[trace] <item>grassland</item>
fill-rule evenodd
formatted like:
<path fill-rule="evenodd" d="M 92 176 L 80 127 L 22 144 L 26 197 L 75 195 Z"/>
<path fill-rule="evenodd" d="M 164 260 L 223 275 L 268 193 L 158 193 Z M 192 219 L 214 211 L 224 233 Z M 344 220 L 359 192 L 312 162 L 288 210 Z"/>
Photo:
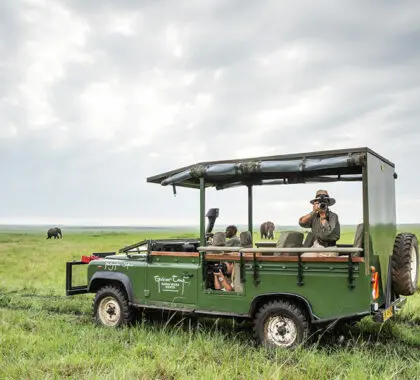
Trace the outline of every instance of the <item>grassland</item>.
<path fill-rule="evenodd" d="M 249 325 L 238 325 L 231 321 L 174 319 L 169 320 L 167 316 L 143 319 L 138 325 L 114 331 L 93 325 L 91 314 L 92 294 L 65 298 L 65 262 L 93 252 L 112 251 L 145 238 L 195 236 L 195 232 L 124 232 L 118 233 L 95 231 L 72 233 L 64 233 L 63 240 L 46 240 L 44 233 L 13 233 L 0 233 L 0 379 L 53 379 L 62 378 L 85 379 L 180 379 L 191 378 L 214 379 L 247 379 L 251 378 L 278 379 L 332 379 L 411 379 L 420 378 L 420 292 L 413 296 L 397 318 L 382 325 L 373 323 L 368 317 L 342 335 L 328 333 L 293 352 L 281 351 L 269 353 L 253 344 Z M 341 238 L 343 242 L 352 241 L 353 231 L 346 231 Z M 420 236 L 420 227 L 415 232 Z"/>

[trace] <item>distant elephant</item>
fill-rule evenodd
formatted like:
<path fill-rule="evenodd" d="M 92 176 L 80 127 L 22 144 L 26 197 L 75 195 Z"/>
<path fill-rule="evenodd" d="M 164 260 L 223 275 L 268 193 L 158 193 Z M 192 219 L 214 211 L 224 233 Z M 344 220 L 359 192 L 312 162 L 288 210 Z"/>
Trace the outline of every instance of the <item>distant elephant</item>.
<path fill-rule="evenodd" d="M 262 223 L 260 228 L 261 238 L 261 239 L 265 238 L 270 239 L 274 239 L 274 234 L 275 226 L 273 222 L 269 221 Z"/>
<path fill-rule="evenodd" d="M 62 233 L 60 228 L 56 227 L 52 228 L 50 228 L 47 232 L 47 239 L 51 239 L 51 237 L 54 237 L 54 239 L 61 238 L 62 238 Z"/>

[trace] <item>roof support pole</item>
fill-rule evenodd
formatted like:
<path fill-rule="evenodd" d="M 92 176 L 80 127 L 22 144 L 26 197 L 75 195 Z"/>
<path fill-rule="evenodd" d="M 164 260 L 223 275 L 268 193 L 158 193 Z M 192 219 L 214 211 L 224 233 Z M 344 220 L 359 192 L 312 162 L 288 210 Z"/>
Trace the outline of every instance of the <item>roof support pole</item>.
<path fill-rule="evenodd" d="M 206 241 L 205 230 L 206 232 L 205 225 L 205 181 L 203 177 L 200 177 L 200 242 L 201 246 L 205 246 L 206 245 Z"/>
<path fill-rule="evenodd" d="M 253 231 L 253 200 L 252 185 L 248 185 L 247 188 L 248 186 L 248 229 L 252 237 Z"/>

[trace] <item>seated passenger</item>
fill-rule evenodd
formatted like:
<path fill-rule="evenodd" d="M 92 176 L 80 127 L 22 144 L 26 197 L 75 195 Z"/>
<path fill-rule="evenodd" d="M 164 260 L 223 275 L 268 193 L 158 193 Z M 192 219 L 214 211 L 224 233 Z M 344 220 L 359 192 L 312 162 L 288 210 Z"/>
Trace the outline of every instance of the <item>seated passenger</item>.
<path fill-rule="evenodd" d="M 226 232 L 225 232 L 227 240 L 226 242 L 226 246 L 233 247 L 239 247 L 240 245 L 240 240 L 236 234 L 237 234 L 237 227 L 234 225 L 230 225 L 226 227 Z"/>
<path fill-rule="evenodd" d="M 329 207 L 335 204 L 336 202 L 334 198 L 330 198 L 328 192 L 325 190 L 317 190 L 315 198 L 310 201 L 313 206 L 312 211 L 299 219 L 299 226 L 306 228 L 310 228 L 315 237 L 314 244 L 310 247 L 312 248 L 336 247 L 336 242 L 340 237 L 340 226 L 338 218 L 338 215 L 330 211 Z M 301 255 L 303 257 L 331 257 L 338 256 L 338 252 L 307 252 Z"/>
<path fill-rule="evenodd" d="M 248 231 L 244 231 L 240 233 L 240 238 L 239 236 L 240 242 L 240 246 L 243 248 L 253 248 L 252 237 L 251 233 Z"/>
<path fill-rule="evenodd" d="M 240 279 L 240 269 L 239 264 L 235 264 L 232 262 L 223 262 L 216 265 L 214 271 L 214 285 L 216 290 L 220 290 L 230 292 L 234 291 L 237 292 L 242 292 L 243 288 Z"/>

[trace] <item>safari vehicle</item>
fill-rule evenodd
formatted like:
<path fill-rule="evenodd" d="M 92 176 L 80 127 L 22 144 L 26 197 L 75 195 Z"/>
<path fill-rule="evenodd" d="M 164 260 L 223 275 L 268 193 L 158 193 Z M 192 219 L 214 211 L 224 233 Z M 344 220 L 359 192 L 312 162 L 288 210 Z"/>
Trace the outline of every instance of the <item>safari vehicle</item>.
<path fill-rule="evenodd" d="M 394 164 L 367 148 L 348 149 L 200 163 L 150 177 L 146 181 L 164 186 L 193 188 L 200 190 L 200 236 L 195 239 L 173 239 L 145 240 L 121 249 L 118 253 L 95 254 L 67 264 L 66 294 L 96 293 L 93 305 L 95 320 L 102 325 L 116 327 L 130 323 L 136 315 L 144 309 L 163 309 L 192 315 L 241 318 L 253 320 L 256 340 L 268 347 L 293 347 L 305 341 L 311 328 L 340 320 L 356 321 L 370 314 L 379 323 L 393 317 L 417 287 L 419 259 L 417 237 L 410 233 L 396 234 L 395 179 Z M 206 189 L 212 187 L 220 190 L 245 185 L 248 190 L 248 230 L 253 231 L 253 186 L 277 185 L 281 186 L 316 182 L 323 183 L 337 181 L 360 181 L 363 206 L 363 219 L 356 232 L 355 244 L 341 244 L 323 250 L 338 252 L 337 257 L 302 257 L 303 252 L 318 251 L 322 248 L 309 248 L 300 231 L 290 232 L 273 247 L 221 247 L 209 245 L 208 238 L 217 216 L 217 209 L 209 213 L 209 223 L 206 229 Z M 214 267 L 222 262 L 233 262 L 238 270 L 241 287 L 232 292 L 216 290 L 214 284 Z M 88 269 L 84 284 L 76 284 L 74 270 L 78 267 Z"/>

